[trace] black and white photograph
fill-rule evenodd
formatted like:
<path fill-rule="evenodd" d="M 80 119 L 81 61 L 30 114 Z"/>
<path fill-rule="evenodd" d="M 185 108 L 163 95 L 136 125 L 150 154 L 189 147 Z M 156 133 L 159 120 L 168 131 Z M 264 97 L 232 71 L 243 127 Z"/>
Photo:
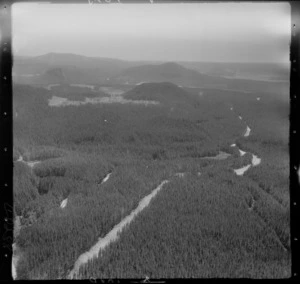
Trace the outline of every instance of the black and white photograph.
<path fill-rule="evenodd" d="M 11 272 L 14 280 L 101 279 L 139 279 L 143 281 L 185 278 L 229 278 L 278 279 L 291 278 L 290 194 L 290 160 L 289 147 L 291 9 L 289 2 L 161 2 L 151 1 L 124 3 L 120 0 L 102 1 L 88 0 L 82 3 L 18 2 L 11 5 L 13 118 L 13 250 Z"/>

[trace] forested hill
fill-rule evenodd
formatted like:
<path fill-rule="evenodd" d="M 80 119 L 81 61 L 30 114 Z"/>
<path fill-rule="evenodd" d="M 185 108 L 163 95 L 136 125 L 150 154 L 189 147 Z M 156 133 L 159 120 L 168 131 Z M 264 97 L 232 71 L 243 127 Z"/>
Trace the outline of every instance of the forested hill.
<path fill-rule="evenodd" d="M 111 76 L 113 76 L 130 67 L 143 64 L 140 62 L 130 62 L 117 59 L 103 58 L 98 58 L 66 53 L 49 53 L 44 55 L 33 57 L 20 57 L 18 56 L 14 57 L 13 72 L 15 82 L 29 84 L 44 84 L 45 80 L 49 76 L 48 72 L 52 73 L 57 72 L 57 68 L 61 69 L 71 83 L 97 83 L 106 81 Z M 59 80 L 54 82 L 52 80 L 45 82 L 51 84 L 60 83 Z"/>
<path fill-rule="evenodd" d="M 272 82 L 258 81 L 243 79 L 232 79 L 200 73 L 194 70 L 188 69 L 176 63 L 169 62 L 157 65 L 146 65 L 131 67 L 123 71 L 117 76 L 112 78 L 115 82 L 127 84 L 136 84 L 144 82 L 170 82 L 180 86 L 191 87 L 213 88 L 226 89 L 230 89 L 249 92 L 258 91 L 263 92 L 276 93 L 281 92 L 287 88 L 288 84 L 285 82 Z"/>
<path fill-rule="evenodd" d="M 66 53 L 50 53 L 34 57 L 20 57 L 16 56 L 14 59 L 14 68 L 16 73 L 24 73 L 29 72 L 36 73 L 40 73 L 44 71 L 48 68 L 61 67 L 63 66 L 80 68 L 85 69 L 92 69 L 107 73 L 114 73 L 119 72 L 124 69 L 133 66 L 137 65 L 137 63 L 116 59 L 96 57 L 89 57 L 81 55 Z"/>
<path fill-rule="evenodd" d="M 208 66 L 213 68 L 214 64 L 210 63 L 202 63 L 198 63 L 197 67 L 184 63 L 180 64 L 173 62 L 163 62 L 128 61 L 106 58 L 95 58 L 72 54 L 51 53 L 35 57 L 15 57 L 13 69 L 14 83 L 42 85 L 66 83 L 81 84 L 106 84 L 108 83 L 116 85 L 135 85 L 144 82 L 170 82 L 180 86 L 234 90 L 246 92 L 254 92 L 283 93 L 287 94 L 289 86 L 287 81 L 272 82 L 264 81 L 258 81 L 252 80 L 257 72 L 257 64 L 247 65 L 246 71 L 243 71 L 244 77 L 250 79 L 225 78 L 226 72 L 217 73 L 210 70 Z M 271 78 L 276 72 L 280 74 L 281 68 L 274 65 L 274 73 L 269 66 L 264 72 L 265 78 Z M 226 64 L 231 68 L 238 68 L 239 65 L 235 64 L 233 66 Z M 287 78 L 282 76 L 278 78 Z"/>
<path fill-rule="evenodd" d="M 184 90 L 176 85 L 172 83 L 164 82 L 159 83 L 144 83 L 135 87 L 131 90 L 124 94 L 124 98 L 135 100 L 143 100 L 158 101 L 162 103 L 169 104 L 174 104 L 179 102 L 191 104 L 196 103 L 200 98 L 195 95 L 191 94 L 191 93 Z"/>
<path fill-rule="evenodd" d="M 138 83 L 142 81 L 147 82 L 163 82 L 168 81 L 180 85 L 190 86 L 193 85 L 198 87 L 200 83 L 203 84 L 210 84 L 214 83 L 221 84 L 225 84 L 227 80 L 223 78 L 219 77 L 215 77 L 203 74 L 201 74 L 194 70 L 188 69 L 176 63 L 172 62 L 168 62 L 163 64 L 155 65 L 145 65 L 128 68 L 122 72 L 114 79 L 117 81 L 124 82 L 125 84 L 126 81 Z"/>
<path fill-rule="evenodd" d="M 33 83 L 40 84 L 60 84 L 67 83 L 68 80 L 67 79 L 62 68 L 54 68 L 48 70 L 44 73 L 36 77 L 33 81 Z"/>

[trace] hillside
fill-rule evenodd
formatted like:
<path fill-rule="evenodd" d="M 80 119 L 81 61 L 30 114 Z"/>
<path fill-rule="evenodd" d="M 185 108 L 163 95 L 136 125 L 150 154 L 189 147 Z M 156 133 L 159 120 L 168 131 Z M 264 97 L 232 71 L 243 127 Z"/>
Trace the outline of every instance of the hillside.
<path fill-rule="evenodd" d="M 160 62 L 134 61 L 128 61 L 117 59 L 86 56 L 68 53 L 49 53 L 35 57 L 23 56 L 14 56 L 14 71 L 17 75 L 24 74 L 33 74 L 45 72 L 47 69 L 55 67 L 73 67 L 85 69 L 93 69 L 100 73 L 106 74 L 112 76 L 118 75 L 122 76 L 121 72 L 129 68 L 129 70 L 126 70 L 127 76 L 131 71 L 135 72 L 135 68 L 130 68 L 140 66 L 154 69 L 160 64 L 167 73 L 171 71 L 174 75 L 184 67 L 190 71 L 194 71 L 216 77 L 226 77 L 236 79 L 268 80 L 289 80 L 289 65 L 286 65 L 278 63 L 251 63 L 219 62 L 178 62 L 174 63 L 170 62 L 166 63 Z"/>
<path fill-rule="evenodd" d="M 262 64 L 253 64 L 244 66 L 243 64 L 230 64 L 196 63 L 192 64 L 184 63 L 180 64 L 173 62 L 159 63 L 140 61 L 125 61 L 117 59 L 88 57 L 80 55 L 70 54 L 51 53 L 35 57 L 21 57 L 15 56 L 14 61 L 13 70 L 14 82 L 21 84 L 42 84 L 49 82 L 48 84 L 54 84 L 58 82 L 62 79 L 50 73 L 58 73 L 52 69 L 60 68 L 65 77 L 70 83 L 85 84 L 105 84 L 103 83 L 134 85 L 144 82 L 168 82 L 173 83 L 179 86 L 224 89 L 229 89 L 250 92 L 288 93 L 289 84 L 288 81 L 271 82 L 265 81 L 255 81 L 252 79 L 257 77 Z M 276 78 L 281 76 L 282 72 L 285 74 L 282 78 L 286 78 L 287 69 L 276 65 L 267 65 L 262 71 L 262 78 Z M 229 74 L 230 79 L 223 77 Z M 237 79 L 242 77 L 247 79 Z"/>
<path fill-rule="evenodd" d="M 211 88 L 218 89 L 232 89 L 247 92 L 259 91 L 262 92 L 278 93 L 287 92 L 288 88 L 288 82 L 270 82 L 258 81 L 243 79 L 227 78 L 200 73 L 195 70 L 188 69 L 176 63 L 171 62 L 155 65 L 146 65 L 131 67 L 123 71 L 117 76 L 112 78 L 114 81 L 120 83 L 139 84 L 143 82 L 170 82 L 180 86 L 191 87 Z"/>
<path fill-rule="evenodd" d="M 194 70 L 204 74 L 217 76 L 238 79 L 248 79 L 262 81 L 275 80 L 282 80 L 289 81 L 289 72 L 290 68 L 289 64 L 277 63 L 252 63 L 230 62 L 177 62 L 186 68 Z"/>
<path fill-rule="evenodd" d="M 51 66 L 74 66 L 84 68 L 96 68 L 94 69 L 101 68 L 107 72 L 112 71 L 115 69 L 119 70 L 123 68 L 127 68 L 136 64 L 130 62 L 117 59 L 104 58 L 98 57 L 89 57 L 81 55 L 66 53 L 49 53 L 34 57 L 19 57 L 17 56 L 13 59 L 17 69 L 20 68 L 20 71 L 23 71 L 22 67 L 24 67 L 28 64 L 44 65 Z"/>
<path fill-rule="evenodd" d="M 40 85 L 45 86 L 53 84 L 93 84 L 101 82 L 106 80 L 105 78 L 101 79 L 98 74 L 91 70 L 89 71 L 75 67 L 56 67 L 48 69 L 44 72 L 37 76 L 27 77 L 25 82 L 20 82 L 23 83 L 33 85 Z"/>
<path fill-rule="evenodd" d="M 219 81 L 216 83 L 223 83 L 227 81 L 220 78 L 215 78 L 205 75 L 198 73 L 197 71 L 188 69 L 176 63 L 170 62 L 156 65 L 145 65 L 132 67 L 125 70 L 118 76 L 113 79 L 125 83 L 128 81 L 129 83 L 152 82 L 171 82 L 178 85 L 193 86 L 195 83 L 198 87 L 200 83 L 205 84 L 211 84 L 213 79 L 217 79 Z"/>
<path fill-rule="evenodd" d="M 171 105 L 178 102 L 185 103 L 189 103 L 189 104 L 197 102 L 197 97 L 186 91 L 176 85 L 172 83 L 164 82 L 159 83 L 144 83 L 135 87 L 131 90 L 122 95 L 128 99 L 137 100 L 143 100 L 158 101 L 167 104 Z"/>
<path fill-rule="evenodd" d="M 34 83 L 32 79 L 39 75 L 41 75 L 49 70 L 60 68 L 68 73 L 71 81 L 77 83 L 97 83 L 102 81 L 106 81 L 108 77 L 115 75 L 129 67 L 141 64 L 141 63 L 124 61 L 116 59 L 100 58 L 88 57 L 80 55 L 64 53 L 49 53 L 44 55 L 33 57 L 14 57 L 13 74 L 17 83 L 23 83 L 30 84 Z"/>
<path fill-rule="evenodd" d="M 62 68 L 54 68 L 48 70 L 42 74 L 37 76 L 34 78 L 33 79 L 33 83 L 36 84 L 61 84 L 68 83 L 68 78 L 66 77 Z"/>

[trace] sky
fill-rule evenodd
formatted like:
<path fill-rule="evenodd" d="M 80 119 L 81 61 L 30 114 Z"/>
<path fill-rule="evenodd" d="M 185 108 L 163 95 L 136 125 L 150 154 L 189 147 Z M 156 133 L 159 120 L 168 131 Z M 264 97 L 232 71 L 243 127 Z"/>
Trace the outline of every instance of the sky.
<path fill-rule="evenodd" d="M 83 4 L 17 3 L 12 5 L 13 51 L 15 55 L 30 56 L 36 56 L 52 52 L 63 53 L 72 53 L 88 56 L 114 58 L 129 60 L 230 62 L 289 62 L 289 57 L 291 10 L 288 2 L 249 3 L 183 3 L 161 4 L 96 4 L 92 4 Z"/>

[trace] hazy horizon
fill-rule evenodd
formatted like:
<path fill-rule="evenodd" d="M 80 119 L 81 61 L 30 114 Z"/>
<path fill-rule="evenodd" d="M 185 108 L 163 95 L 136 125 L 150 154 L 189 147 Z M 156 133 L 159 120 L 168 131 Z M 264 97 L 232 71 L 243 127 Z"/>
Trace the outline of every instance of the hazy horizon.
<path fill-rule="evenodd" d="M 183 60 L 143 60 L 135 59 L 137 60 L 132 59 L 132 60 L 128 59 L 124 59 L 115 57 L 114 58 L 110 57 L 92 56 L 76 53 L 52 52 L 48 52 L 46 53 L 39 54 L 33 55 L 21 55 L 15 54 L 15 56 L 20 57 L 27 57 L 32 58 L 44 56 L 51 54 L 68 55 L 81 56 L 89 58 L 95 58 L 112 60 L 116 60 L 132 62 L 141 62 L 145 61 L 146 62 L 167 63 L 171 63 L 173 62 L 178 63 L 182 62 L 189 63 L 207 63 L 232 64 L 281 64 L 279 65 L 286 64 L 290 64 L 290 62 L 282 62 L 276 61 L 272 62 L 256 61 L 249 62 L 245 61 L 233 62 L 235 61 L 209 61 L 201 60 L 203 61 Z"/>
<path fill-rule="evenodd" d="M 38 56 L 50 53 L 64 53 L 129 61 L 186 62 L 267 63 L 289 63 L 290 25 L 290 3 L 185 3 L 163 4 L 115 4 L 105 5 L 26 3 L 17 3 L 12 5 L 13 46 L 14 54 L 18 56 Z"/>

